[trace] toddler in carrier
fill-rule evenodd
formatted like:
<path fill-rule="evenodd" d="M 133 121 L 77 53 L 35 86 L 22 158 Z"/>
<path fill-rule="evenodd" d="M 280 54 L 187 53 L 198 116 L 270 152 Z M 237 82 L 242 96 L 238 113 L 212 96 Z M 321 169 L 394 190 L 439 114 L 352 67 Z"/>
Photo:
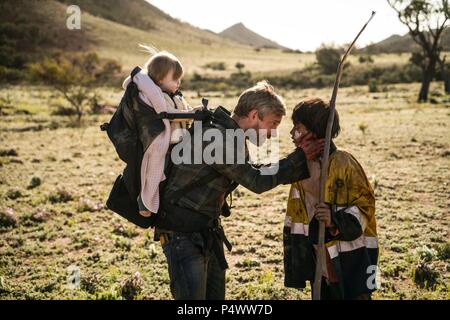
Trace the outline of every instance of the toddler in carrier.
<path fill-rule="evenodd" d="M 182 77 L 184 72 L 183 67 L 178 58 L 168 52 L 160 52 L 151 56 L 144 68 L 131 79 L 130 75 L 123 83 L 124 90 L 132 80 L 138 86 L 140 99 L 159 113 L 163 112 L 174 113 L 192 112 L 199 108 L 191 108 L 183 97 L 179 89 Z M 138 200 L 139 210 L 141 215 L 148 217 L 153 213 L 157 213 L 159 206 L 159 183 L 165 180 L 164 169 L 164 165 L 165 157 L 170 145 L 178 143 L 181 139 L 192 121 L 188 119 L 172 119 L 174 120 L 163 119 L 165 130 L 155 138 L 145 152 L 142 162 L 141 169 L 141 190 Z"/>

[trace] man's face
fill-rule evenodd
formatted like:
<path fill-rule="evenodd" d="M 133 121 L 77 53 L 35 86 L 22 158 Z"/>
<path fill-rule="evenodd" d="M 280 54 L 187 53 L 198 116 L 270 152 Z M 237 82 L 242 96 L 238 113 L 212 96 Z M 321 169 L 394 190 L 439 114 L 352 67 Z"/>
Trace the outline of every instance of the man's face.
<path fill-rule="evenodd" d="M 271 137 L 271 131 L 274 130 L 276 131 L 281 122 L 283 117 L 282 115 L 272 114 L 268 114 L 263 117 L 263 119 L 260 119 L 258 115 L 258 121 L 257 130 L 267 130 L 267 138 L 270 139 Z"/>
<path fill-rule="evenodd" d="M 274 137 L 276 137 L 276 131 L 282 120 L 283 115 L 270 113 L 265 115 L 261 120 L 257 111 L 258 110 L 251 110 L 248 116 L 248 129 L 252 129 L 256 131 L 258 138 L 257 145 L 262 145 L 266 139 L 270 139 L 272 136 L 272 130 L 274 130 Z"/>

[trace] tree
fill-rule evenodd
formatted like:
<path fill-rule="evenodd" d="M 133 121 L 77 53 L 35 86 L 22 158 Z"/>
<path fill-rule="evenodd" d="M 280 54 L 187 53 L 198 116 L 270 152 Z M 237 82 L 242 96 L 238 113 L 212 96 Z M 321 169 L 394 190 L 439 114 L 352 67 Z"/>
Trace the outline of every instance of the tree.
<path fill-rule="evenodd" d="M 239 73 L 242 73 L 242 69 L 246 68 L 245 67 L 245 65 L 239 62 L 238 61 L 235 65 L 235 66 L 238 70 Z"/>
<path fill-rule="evenodd" d="M 440 42 L 442 33 L 448 25 L 449 15 L 449 11 L 448 0 L 387 0 L 390 6 L 396 11 L 401 22 L 408 27 L 409 33 L 414 41 L 421 47 L 422 51 L 421 55 L 423 60 L 420 64 L 422 69 L 422 82 L 418 100 L 420 102 L 426 102 L 428 99 L 428 94 L 431 82 L 435 75 L 437 65 L 441 60 L 442 47 L 440 46 Z"/>
<path fill-rule="evenodd" d="M 447 59 L 446 55 L 443 59 L 439 58 L 438 62 L 439 64 L 441 75 L 441 79 L 444 83 L 444 85 L 445 93 L 449 94 L 450 92 L 450 68 L 449 63 L 446 62 L 446 57 Z"/>
<path fill-rule="evenodd" d="M 85 54 L 70 54 L 58 55 L 53 58 L 47 57 L 41 61 L 30 65 L 29 67 L 32 75 L 39 80 L 51 86 L 61 94 L 67 101 L 70 105 L 77 118 L 77 124 L 81 125 L 81 119 L 84 114 L 89 103 L 98 99 L 98 94 L 95 89 L 96 84 L 103 84 L 118 74 L 121 69 L 120 65 L 114 60 L 101 61 L 96 53 L 87 53 Z"/>

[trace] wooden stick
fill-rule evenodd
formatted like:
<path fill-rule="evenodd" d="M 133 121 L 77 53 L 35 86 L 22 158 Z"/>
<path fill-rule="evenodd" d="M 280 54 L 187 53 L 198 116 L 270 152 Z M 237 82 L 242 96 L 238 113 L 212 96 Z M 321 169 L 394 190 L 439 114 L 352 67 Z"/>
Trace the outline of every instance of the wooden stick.
<path fill-rule="evenodd" d="M 328 174 L 328 164 L 332 130 L 335 114 L 335 108 L 337 95 L 344 65 L 347 58 L 356 44 L 356 42 L 371 20 L 372 20 L 376 13 L 377 12 L 373 11 L 371 17 L 363 27 L 349 47 L 342 58 L 338 66 L 332 95 L 329 106 L 330 112 L 327 123 L 324 152 L 321 164 L 320 186 L 319 193 L 319 203 L 324 203 L 325 199 L 325 185 Z M 318 249 L 318 254 L 316 262 L 315 277 L 313 285 L 313 300 L 320 300 L 321 294 L 322 271 L 324 266 L 326 266 L 326 260 L 324 240 L 325 236 L 325 226 L 323 222 L 319 222 Z"/>

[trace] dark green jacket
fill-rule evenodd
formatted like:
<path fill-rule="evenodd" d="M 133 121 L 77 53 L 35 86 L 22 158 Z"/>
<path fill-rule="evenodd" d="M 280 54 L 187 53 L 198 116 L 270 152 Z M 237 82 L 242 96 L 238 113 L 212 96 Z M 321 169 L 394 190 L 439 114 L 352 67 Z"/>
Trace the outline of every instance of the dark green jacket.
<path fill-rule="evenodd" d="M 174 164 L 168 177 L 163 201 L 171 202 L 175 192 L 186 186 L 191 182 L 216 172 L 217 178 L 183 195 L 176 200 L 177 205 L 202 213 L 214 219 L 221 215 L 225 196 L 239 185 L 259 194 L 268 191 L 281 184 L 287 184 L 310 177 L 309 176 L 305 155 L 301 149 L 297 149 L 278 163 L 279 167 L 277 173 L 272 175 L 262 175 L 262 167 L 256 167 L 250 163 L 249 154 L 246 143 L 235 143 L 233 149 L 223 141 L 222 145 L 224 161 L 228 153 L 234 153 L 235 157 L 241 151 L 245 156 L 245 162 L 240 164 L 207 164 L 203 161 L 199 164 Z M 236 122 L 231 118 L 229 113 L 224 108 L 217 108 L 214 112 L 213 126 L 202 126 L 202 134 L 213 129 L 221 131 L 224 140 L 234 134 L 234 130 L 241 130 Z M 194 139 L 187 139 L 180 142 L 185 144 L 185 150 L 194 151 L 195 147 Z M 212 142 L 202 142 L 201 149 L 204 150 Z M 189 130 L 194 131 L 195 125 Z"/>

